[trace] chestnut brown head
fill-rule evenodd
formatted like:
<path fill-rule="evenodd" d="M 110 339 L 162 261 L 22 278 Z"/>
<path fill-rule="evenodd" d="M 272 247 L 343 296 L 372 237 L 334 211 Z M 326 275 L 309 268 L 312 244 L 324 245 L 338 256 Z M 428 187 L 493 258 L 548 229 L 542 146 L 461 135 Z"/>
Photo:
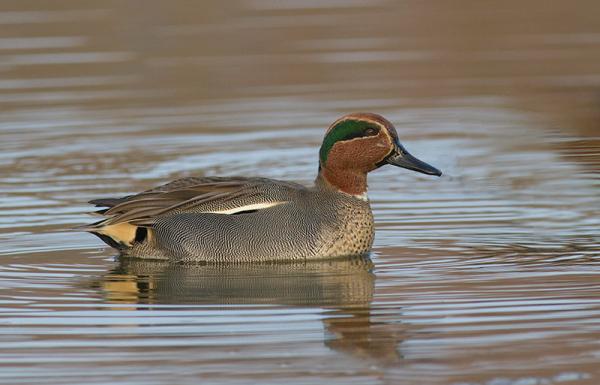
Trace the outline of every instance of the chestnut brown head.
<path fill-rule="evenodd" d="M 391 122 L 379 115 L 371 113 L 353 113 L 344 116 L 334 122 L 327 131 L 319 152 L 320 163 L 320 172 L 328 182 L 345 192 L 353 194 L 363 194 L 366 190 L 366 174 L 386 164 L 390 164 L 426 174 L 440 176 L 441 171 L 411 155 L 399 142 L 396 130 Z"/>

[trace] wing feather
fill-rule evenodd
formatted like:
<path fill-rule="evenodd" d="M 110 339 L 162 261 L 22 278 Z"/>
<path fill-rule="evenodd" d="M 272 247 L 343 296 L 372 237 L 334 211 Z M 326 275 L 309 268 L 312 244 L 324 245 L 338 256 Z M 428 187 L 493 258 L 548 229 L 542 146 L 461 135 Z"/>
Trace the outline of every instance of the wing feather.
<path fill-rule="evenodd" d="M 143 192 L 139 194 L 118 198 L 97 199 L 90 202 L 98 207 L 109 207 L 96 213 L 107 218 L 90 226 L 87 229 L 97 229 L 122 223 L 129 223 L 136 226 L 151 227 L 157 219 L 163 216 L 184 212 L 211 213 L 230 213 L 246 206 L 260 206 L 269 207 L 275 204 L 285 203 L 300 191 L 307 188 L 299 184 L 262 178 L 251 178 L 237 177 L 227 178 L 211 177 L 199 178 L 194 177 L 180 179 Z"/>

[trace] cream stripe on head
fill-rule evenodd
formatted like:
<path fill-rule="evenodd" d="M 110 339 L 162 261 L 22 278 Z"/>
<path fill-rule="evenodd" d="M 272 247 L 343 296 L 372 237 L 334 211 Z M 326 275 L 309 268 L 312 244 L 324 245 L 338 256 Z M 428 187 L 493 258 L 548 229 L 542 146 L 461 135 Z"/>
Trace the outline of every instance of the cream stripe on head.
<path fill-rule="evenodd" d="M 325 134 L 326 135 L 336 126 L 340 123 L 344 121 L 350 120 L 365 121 L 373 123 L 386 131 L 388 131 L 390 127 L 394 128 L 393 127 L 392 123 L 380 115 L 372 113 L 357 112 L 342 116 L 331 124 L 328 128 Z"/>

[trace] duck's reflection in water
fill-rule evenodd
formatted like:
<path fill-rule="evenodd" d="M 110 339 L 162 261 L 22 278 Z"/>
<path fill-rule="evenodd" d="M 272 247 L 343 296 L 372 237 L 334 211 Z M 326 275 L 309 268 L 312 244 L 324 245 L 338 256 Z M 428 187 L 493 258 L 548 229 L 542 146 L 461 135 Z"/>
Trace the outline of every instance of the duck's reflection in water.
<path fill-rule="evenodd" d="M 401 340 L 397 328 L 389 324 L 374 322 L 371 313 L 371 302 L 373 297 L 375 277 L 371 270 L 373 265 L 370 259 L 363 256 L 350 259 L 298 263 L 198 265 L 181 265 L 164 262 L 122 258 L 116 268 L 104 277 L 100 285 L 108 301 L 114 303 L 157 304 L 253 305 L 282 305 L 321 308 L 325 330 L 324 343 L 330 348 L 359 357 L 373 359 L 382 364 L 395 363 L 400 357 L 396 349 Z"/>

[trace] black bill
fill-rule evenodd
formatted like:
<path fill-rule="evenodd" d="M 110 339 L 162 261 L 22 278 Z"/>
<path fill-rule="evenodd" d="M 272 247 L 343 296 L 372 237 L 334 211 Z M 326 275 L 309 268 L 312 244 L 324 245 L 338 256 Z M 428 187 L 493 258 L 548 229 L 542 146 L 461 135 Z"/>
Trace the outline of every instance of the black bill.
<path fill-rule="evenodd" d="M 442 176 L 442 172 L 436 168 L 418 159 L 409 153 L 399 144 L 397 144 L 395 151 L 386 159 L 386 163 L 411 170 L 430 175 Z"/>

